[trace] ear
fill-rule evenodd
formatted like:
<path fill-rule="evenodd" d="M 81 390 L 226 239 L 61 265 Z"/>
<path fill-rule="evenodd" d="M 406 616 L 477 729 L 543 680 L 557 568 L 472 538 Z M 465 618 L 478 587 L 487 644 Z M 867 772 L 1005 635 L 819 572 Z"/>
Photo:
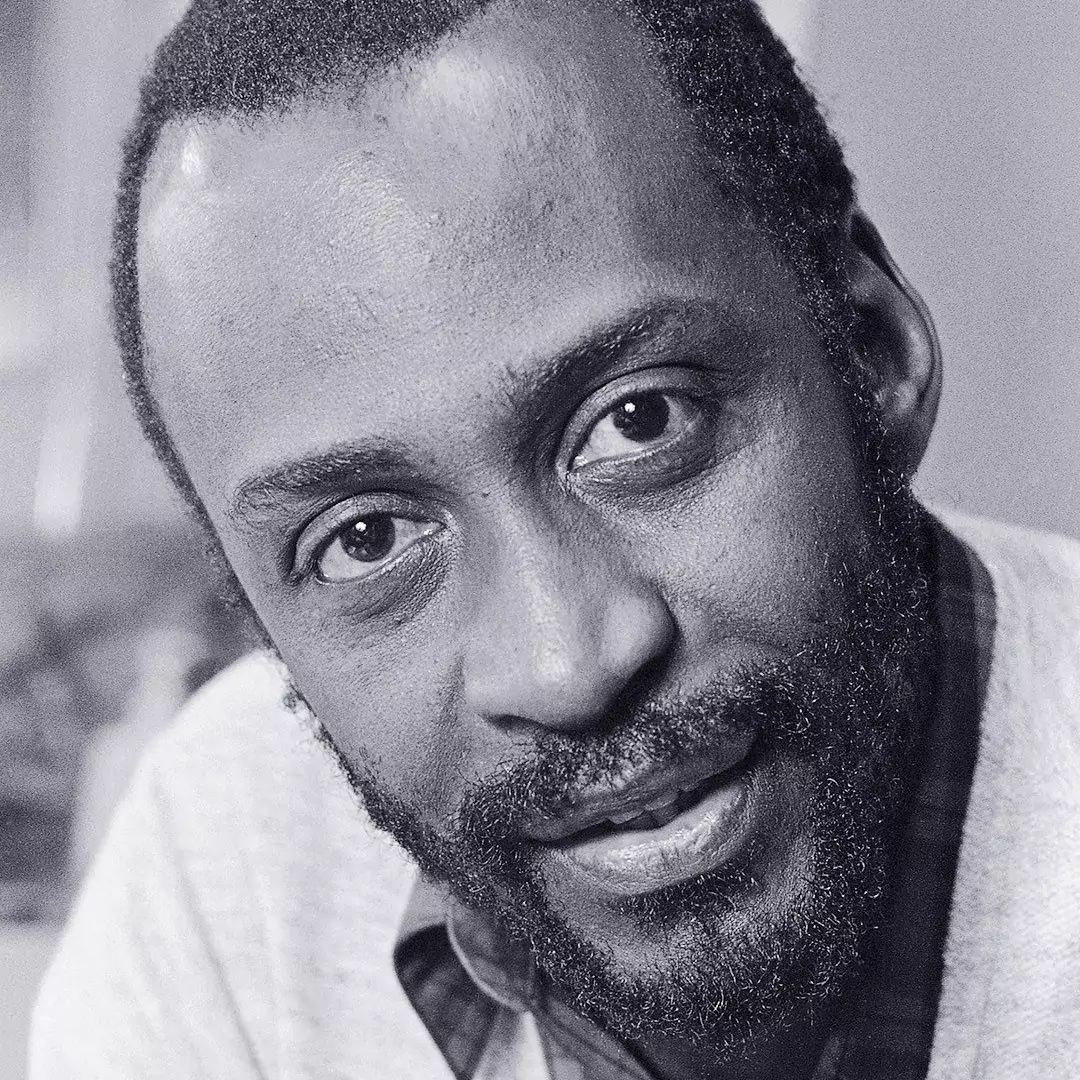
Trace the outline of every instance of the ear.
<path fill-rule="evenodd" d="M 862 364 L 871 371 L 873 389 L 885 435 L 885 451 L 894 466 L 907 476 L 913 475 L 924 455 L 936 417 L 941 388 L 941 353 L 936 331 L 926 305 L 899 270 L 874 225 L 857 207 L 851 215 L 848 272 L 857 318 L 855 344 Z"/>

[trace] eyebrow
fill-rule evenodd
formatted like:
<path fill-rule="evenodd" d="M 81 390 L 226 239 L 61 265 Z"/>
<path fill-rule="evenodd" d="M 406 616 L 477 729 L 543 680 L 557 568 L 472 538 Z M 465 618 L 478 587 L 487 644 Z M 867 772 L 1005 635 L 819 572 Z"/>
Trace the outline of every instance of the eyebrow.
<path fill-rule="evenodd" d="M 633 311 L 616 321 L 603 326 L 561 352 L 541 362 L 504 372 L 501 377 L 506 401 L 516 409 L 534 407 L 549 398 L 553 392 L 561 392 L 567 382 L 587 381 L 615 366 L 619 361 L 659 336 L 670 320 L 672 309 L 668 306 L 653 305 Z"/>
<path fill-rule="evenodd" d="M 564 399 L 568 382 L 579 386 L 599 378 L 631 353 L 668 334 L 673 306 L 656 304 L 631 311 L 625 316 L 590 333 L 566 349 L 542 361 L 500 373 L 499 380 L 509 419 L 519 446 L 530 443 L 530 434 L 546 420 L 555 399 Z M 242 529 L 253 530 L 286 511 L 286 503 L 313 502 L 356 486 L 357 477 L 377 475 L 416 480 L 421 476 L 406 448 L 395 441 L 375 438 L 360 444 L 341 445 L 262 470 L 239 484 L 229 504 L 229 515 Z"/>
<path fill-rule="evenodd" d="M 308 501 L 336 493 L 355 482 L 356 476 L 364 474 L 414 475 L 416 471 L 407 452 L 391 440 L 375 439 L 361 445 L 346 445 L 335 447 L 264 470 L 245 480 L 237 488 L 230 503 L 229 515 L 241 525 L 253 527 L 282 509 L 283 501 Z"/>

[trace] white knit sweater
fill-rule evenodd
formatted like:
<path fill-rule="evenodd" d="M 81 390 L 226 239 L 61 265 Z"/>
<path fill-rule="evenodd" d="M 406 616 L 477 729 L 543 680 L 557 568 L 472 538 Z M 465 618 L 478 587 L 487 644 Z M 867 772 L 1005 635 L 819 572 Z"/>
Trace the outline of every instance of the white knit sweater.
<path fill-rule="evenodd" d="M 394 977 L 389 957 L 414 872 L 397 850 L 364 821 L 325 757 L 282 706 L 282 686 L 270 663 L 248 657 L 204 689 L 143 761 L 77 906 L 39 999 L 31 1050 L 31 1080 L 154 1080 L 160 1078 L 252 1080 L 439 1080 L 450 1073 Z M 979 752 L 955 890 L 930 1080 L 1078 1080 L 1080 1076 L 1080 544 L 946 514 L 945 521 L 986 563 L 997 594 L 997 629 Z M 541 1080 L 548 1075 L 533 1023 L 506 1017 L 478 1077 Z"/>
<path fill-rule="evenodd" d="M 993 580 L 997 604 L 997 625 L 978 756 L 961 849 L 948 938 L 944 979 L 929 1077 L 933 1080 L 1077 1080 L 1080 1076 L 1080 545 L 1068 540 L 947 515 L 944 522 L 979 554 Z"/>

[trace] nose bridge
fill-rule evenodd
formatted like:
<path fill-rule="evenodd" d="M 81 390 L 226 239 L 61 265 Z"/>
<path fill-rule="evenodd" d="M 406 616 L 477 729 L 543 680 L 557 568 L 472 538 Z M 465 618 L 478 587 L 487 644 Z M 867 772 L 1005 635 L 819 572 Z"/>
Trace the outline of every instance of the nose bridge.
<path fill-rule="evenodd" d="M 497 553 L 480 584 L 480 598 L 467 640 L 463 666 L 466 699 L 477 714 L 495 721 L 519 720 L 542 726 L 571 730 L 586 727 L 602 718 L 615 698 L 642 667 L 666 651 L 674 632 L 670 614 L 656 588 L 641 578 L 617 546 L 582 530 L 529 523 L 500 538 Z"/>

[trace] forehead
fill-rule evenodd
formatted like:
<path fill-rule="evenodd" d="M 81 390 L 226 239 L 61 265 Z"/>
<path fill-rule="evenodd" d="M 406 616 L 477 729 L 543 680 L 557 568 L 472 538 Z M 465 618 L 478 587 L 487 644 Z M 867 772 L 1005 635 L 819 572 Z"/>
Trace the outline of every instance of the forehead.
<path fill-rule="evenodd" d="M 282 452 L 283 424 L 301 429 L 312 450 L 339 438 L 344 420 L 390 427 L 430 391 L 447 396 L 453 386 L 476 388 L 501 369 L 561 348 L 595 326 L 658 296 L 708 300 L 760 314 L 763 290 L 789 287 L 784 275 L 748 227 L 715 197 L 680 108 L 665 88 L 635 27 L 604 5 L 564 7 L 554 2 L 522 9 L 498 4 L 424 58 L 392 71 L 351 96 L 339 95 L 271 118 L 188 121 L 165 130 L 145 184 L 140 225 L 140 289 L 152 382 L 182 455 L 192 467 L 187 444 L 207 425 L 236 434 L 236 471 Z M 308 400 L 322 404 L 297 420 Z"/>

